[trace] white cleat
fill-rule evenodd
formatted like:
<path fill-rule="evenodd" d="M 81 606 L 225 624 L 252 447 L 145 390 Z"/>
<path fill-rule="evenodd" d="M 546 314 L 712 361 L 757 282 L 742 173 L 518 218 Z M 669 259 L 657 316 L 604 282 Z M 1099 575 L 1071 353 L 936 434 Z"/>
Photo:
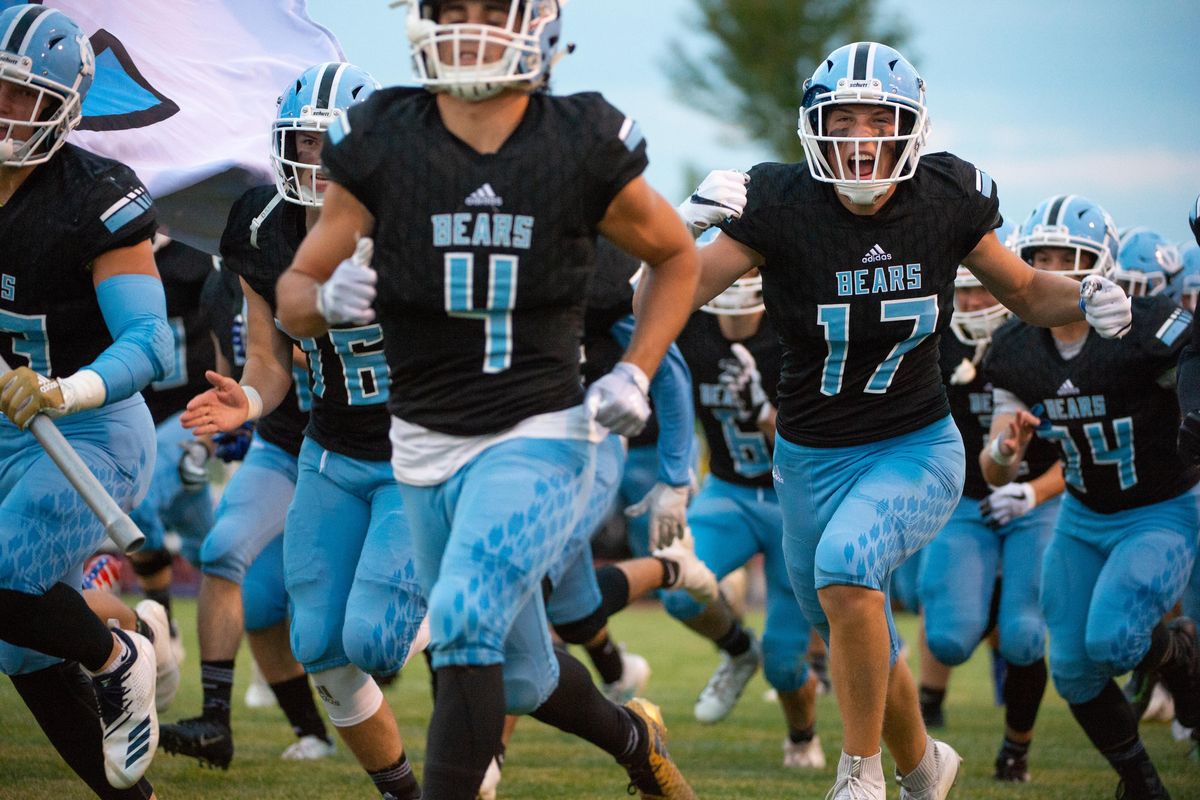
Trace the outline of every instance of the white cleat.
<path fill-rule="evenodd" d="M 823 752 L 819 736 L 815 736 L 807 742 L 794 743 L 789 739 L 784 739 L 783 748 L 784 755 L 783 764 L 784 768 L 805 769 L 823 769 L 826 765 L 826 759 Z"/>
<path fill-rule="evenodd" d="M 750 648 L 743 654 L 733 657 L 722 650 L 720 664 L 701 693 L 694 707 L 694 714 L 697 721 L 707 724 L 716 723 L 728 716 L 748 683 L 760 666 L 762 659 L 761 645 L 752 631 L 746 630 L 752 642 Z"/>
<path fill-rule="evenodd" d="M 166 711 L 174 700 L 180 685 L 180 667 L 171 644 L 169 624 L 165 608 L 159 602 L 149 599 L 144 599 L 135 606 L 135 613 L 149 628 L 153 636 L 153 646 L 156 665 L 156 677 L 155 700 L 156 711 L 160 714 Z"/>
<path fill-rule="evenodd" d="M 883 775 L 881 763 L 881 754 L 866 758 L 849 755 L 842 751 L 839 762 L 837 778 L 834 785 L 826 796 L 826 800 L 886 800 L 886 785 Z"/>
<path fill-rule="evenodd" d="M 257 709 L 268 708 L 277 705 L 277 699 L 261 672 L 256 662 L 252 661 L 252 674 L 250 683 L 247 688 L 244 697 L 244 701 L 248 708 Z"/>
<path fill-rule="evenodd" d="M 298 761 L 307 760 L 317 760 L 329 757 L 336 753 L 336 746 L 334 742 L 310 734 L 301 737 L 286 748 L 281 755 L 282 760 Z"/>
<path fill-rule="evenodd" d="M 622 651 L 621 658 L 623 669 L 621 678 L 617 682 L 603 684 L 601 691 L 611 702 L 622 705 L 642 694 L 651 676 L 651 668 L 646 659 L 638 654 L 629 654 Z"/>
<path fill-rule="evenodd" d="M 496 800 L 498 787 L 500 783 L 502 773 L 500 763 L 496 758 L 493 758 L 489 765 L 479 789 L 477 796 L 477 800 Z"/>
<path fill-rule="evenodd" d="M 948 744 L 939 740 L 929 739 L 934 749 L 934 755 L 937 766 L 937 779 L 932 785 L 923 789 L 914 791 L 907 788 L 901 779 L 900 800 L 944 800 L 950 793 L 957 780 L 962 759 L 956 751 Z"/>
<path fill-rule="evenodd" d="M 114 788 L 129 789 L 141 779 L 154 757 L 159 742 L 159 731 L 155 700 L 156 662 L 153 643 L 136 632 L 113 630 L 114 635 L 123 640 L 130 653 L 125 662 L 110 672 L 92 676 L 93 685 L 96 692 L 103 729 L 103 754 L 106 778 Z"/>
<path fill-rule="evenodd" d="M 663 587 L 669 589 L 684 589 L 698 602 L 707 604 L 716 600 L 719 596 L 718 584 L 714 573 L 696 556 L 694 541 L 690 529 L 685 529 L 683 535 L 677 538 L 667 547 L 654 551 L 652 555 L 657 558 L 668 559 L 677 564 L 679 572 L 677 579 L 672 585 Z"/>
<path fill-rule="evenodd" d="M 1148 704 L 1141 718 L 1142 721 L 1152 721 L 1171 722 L 1175 717 L 1175 710 L 1174 699 L 1161 682 L 1155 684 Z"/>

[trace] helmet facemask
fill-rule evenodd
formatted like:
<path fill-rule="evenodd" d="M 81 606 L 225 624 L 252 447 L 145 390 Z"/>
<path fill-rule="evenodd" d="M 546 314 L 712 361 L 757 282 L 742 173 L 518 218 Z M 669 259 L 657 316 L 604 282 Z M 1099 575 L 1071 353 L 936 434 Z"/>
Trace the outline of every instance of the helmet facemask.
<path fill-rule="evenodd" d="M 956 337 L 965 345 L 978 347 L 989 343 L 995 330 L 1010 318 L 1011 312 L 998 302 L 984 308 L 972 310 L 960 310 L 958 306 L 958 290 L 963 289 L 982 288 L 982 284 L 967 268 L 960 266 L 956 274 L 955 283 L 956 294 L 954 311 L 951 320 L 951 328 Z"/>
<path fill-rule="evenodd" d="M 0 52 L 0 80 L 4 85 L 0 91 L 27 94 L 32 100 L 27 113 L 0 117 L 0 164 L 11 167 L 29 166 L 44 163 L 65 143 L 66 135 L 80 122 L 82 99 L 77 89 L 31 73 L 31 60 L 25 56 L 17 56 L 7 52 Z"/>
<path fill-rule="evenodd" d="M 433 92 L 444 92 L 467 101 L 479 101 L 493 97 L 508 88 L 532 92 L 547 82 L 558 44 L 560 21 L 558 0 L 510 0 L 505 26 L 471 23 L 438 24 L 437 17 L 439 2 L 415 1 L 410 3 L 407 31 L 412 52 L 415 81 Z M 486 61 L 485 56 L 498 51 L 498 57 Z"/>
<path fill-rule="evenodd" d="M 737 279 L 732 285 L 701 307 L 704 312 L 720 316 L 747 316 L 764 311 L 765 307 L 763 299 L 762 280 L 761 273 Z"/>
<path fill-rule="evenodd" d="M 272 141 L 271 158 L 274 169 L 276 188 L 280 195 L 289 202 L 310 207 L 320 207 L 323 203 L 323 189 L 318 189 L 318 180 L 324 180 L 319 161 L 319 145 L 317 149 L 318 156 L 314 161 L 303 160 L 299 154 L 298 140 L 305 136 L 315 136 L 322 140 L 328 127 L 342 112 L 337 109 L 314 109 L 306 106 L 298 119 L 277 118 L 272 128 Z"/>

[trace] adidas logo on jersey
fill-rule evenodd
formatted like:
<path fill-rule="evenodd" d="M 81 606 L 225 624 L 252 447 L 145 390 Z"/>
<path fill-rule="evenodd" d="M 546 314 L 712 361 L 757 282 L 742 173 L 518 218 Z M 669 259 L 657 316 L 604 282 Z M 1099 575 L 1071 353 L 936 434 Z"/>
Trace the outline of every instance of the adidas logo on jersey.
<path fill-rule="evenodd" d="M 893 258 L 891 254 L 884 251 L 882 247 L 877 242 L 873 247 L 862 259 L 862 263 L 867 264 L 882 261 L 889 261 Z"/>
<path fill-rule="evenodd" d="M 1074 396 L 1080 394 L 1080 390 L 1074 385 L 1072 381 L 1068 378 L 1059 388 L 1057 391 L 1057 395 L 1061 397 L 1066 396 Z"/>
<path fill-rule="evenodd" d="M 483 206 L 500 207 L 503 203 L 503 199 L 497 195 L 489 183 L 485 183 L 480 187 L 469 195 L 465 200 L 465 205 L 474 207 Z"/>

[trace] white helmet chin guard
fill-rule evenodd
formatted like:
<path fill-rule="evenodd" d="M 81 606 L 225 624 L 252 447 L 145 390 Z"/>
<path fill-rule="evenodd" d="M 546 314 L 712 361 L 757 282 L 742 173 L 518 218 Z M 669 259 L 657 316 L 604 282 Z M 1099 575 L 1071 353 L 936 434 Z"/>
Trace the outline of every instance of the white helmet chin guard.
<path fill-rule="evenodd" d="M 433 92 L 445 92 L 466 101 L 479 101 L 493 97 L 506 89 L 535 90 L 547 82 L 552 66 L 559 54 L 561 0 L 508 0 L 509 9 L 505 26 L 468 23 L 438 24 L 436 20 L 439 3 L 433 0 L 410 0 L 406 31 L 410 44 L 415 82 Z M 499 57 L 492 61 L 483 60 L 489 50 L 501 52 Z"/>
<path fill-rule="evenodd" d="M 971 311 L 960 311 L 956 306 L 951 319 L 951 329 L 961 343 L 971 346 L 990 343 L 993 332 L 1011 317 L 1011 311 L 998 302 L 988 307 Z M 980 282 L 966 266 L 959 266 L 955 278 L 955 289 L 983 287 Z"/>

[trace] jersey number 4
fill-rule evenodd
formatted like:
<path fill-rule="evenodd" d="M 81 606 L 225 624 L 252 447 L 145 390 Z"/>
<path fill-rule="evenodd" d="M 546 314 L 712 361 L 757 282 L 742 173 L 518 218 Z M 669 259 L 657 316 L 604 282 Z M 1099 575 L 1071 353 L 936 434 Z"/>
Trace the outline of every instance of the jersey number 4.
<path fill-rule="evenodd" d="M 1117 468 L 1120 490 L 1127 491 L 1139 482 L 1134 461 L 1135 450 L 1132 417 L 1112 419 L 1113 443 L 1110 444 L 1102 422 L 1088 423 L 1082 427 L 1095 465 L 1111 465 Z M 1062 426 L 1053 426 L 1047 431 L 1039 432 L 1039 436 L 1059 443 L 1065 456 L 1065 481 L 1081 493 L 1087 491 L 1083 478 L 1081 466 L 1081 451 L 1067 428 Z"/>
<path fill-rule="evenodd" d="M 519 260 L 516 256 L 495 254 L 489 255 L 487 303 L 480 309 L 474 305 L 474 253 L 445 253 L 445 309 L 451 317 L 482 320 L 484 327 L 484 353 L 482 371 L 489 374 L 499 373 L 511 368 L 513 345 L 513 329 L 512 314 L 516 301 Z"/>
<path fill-rule="evenodd" d="M 913 321 L 913 329 L 908 337 L 895 345 L 885 360 L 878 365 L 864 389 L 865 393 L 879 394 L 886 393 L 905 355 L 936 330 L 938 316 L 937 296 L 881 301 L 880 322 Z M 849 332 L 850 304 L 827 304 L 817 306 L 818 322 L 823 328 L 828 351 L 824 364 L 820 390 L 824 396 L 835 396 L 842 391 L 850 340 Z"/>

